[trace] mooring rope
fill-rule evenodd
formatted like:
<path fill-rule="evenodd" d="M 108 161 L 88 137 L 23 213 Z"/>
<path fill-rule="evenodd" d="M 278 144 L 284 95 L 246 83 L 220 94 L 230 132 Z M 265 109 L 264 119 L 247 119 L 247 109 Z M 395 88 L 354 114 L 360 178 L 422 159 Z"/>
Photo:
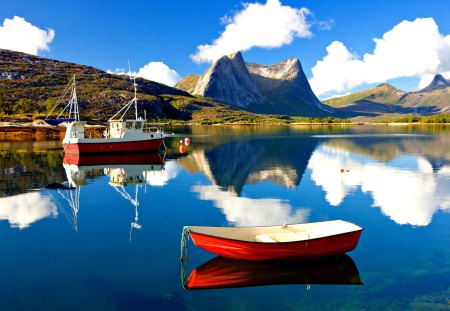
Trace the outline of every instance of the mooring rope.
<path fill-rule="evenodd" d="M 181 240 L 180 259 L 180 261 L 183 261 L 188 259 L 188 255 L 187 242 L 186 243 L 187 237 L 189 238 L 190 227 L 184 225 Z"/>
<path fill-rule="evenodd" d="M 186 281 L 186 275 L 188 255 L 187 240 L 189 237 L 190 228 L 186 225 L 183 229 L 181 240 L 180 259 L 180 267 L 181 281 L 183 288 L 187 288 L 185 287 Z"/>

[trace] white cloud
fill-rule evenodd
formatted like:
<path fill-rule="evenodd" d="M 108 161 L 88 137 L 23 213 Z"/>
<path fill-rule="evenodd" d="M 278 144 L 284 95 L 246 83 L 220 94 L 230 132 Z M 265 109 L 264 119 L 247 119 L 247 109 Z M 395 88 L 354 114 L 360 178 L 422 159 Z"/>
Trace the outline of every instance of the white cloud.
<path fill-rule="evenodd" d="M 37 55 L 39 51 L 48 51 L 50 43 L 54 40 L 55 33 L 53 29 L 42 30 L 28 22 L 23 17 L 14 16 L 12 20 L 7 18 L 3 21 L 3 26 L 0 26 L 0 48 L 23 52 L 30 54 Z"/>
<path fill-rule="evenodd" d="M 124 74 L 129 74 L 143 78 L 149 80 L 165 84 L 171 86 L 175 85 L 179 81 L 181 80 L 181 76 L 174 70 L 169 68 L 167 65 L 162 62 L 150 62 L 136 72 L 126 73 L 124 69 L 120 68 L 117 68 L 113 70 L 107 70 L 108 73 L 121 74 L 126 75 Z"/>
<path fill-rule="evenodd" d="M 145 67 L 140 68 L 137 74 L 140 77 L 150 80 L 158 82 L 171 86 L 175 85 L 182 78 L 175 70 L 171 69 L 166 65 L 162 62 L 151 62 L 144 66 Z"/>
<path fill-rule="evenodd" d="M 31 224 L 40 219 L 52 216 L 56 217 L 58 214 L 56 205 L 51 201 L 49 197 L 45 197 L 37 192 L 32 192 L 9 197 L 0 198 L 0 220 L 8 220 L 12 227 L 16 227 L 23 229 L 27 227 Z"/>
<path fill-rule="evenodd" d="M 281 4 L 279 0 L 267 0 L 266 4 L 254 3 L 248 3 L 244 4 L 244 9 L 238 12 L 232 17 L 227 16 L 222 18 L 222 22 L 227 24 L 220 37 L 214 40 L 212 44 L 201 45 L 197 47 L 197 52 L 190 57 L 197 63 L 208 62 L 212 62 L 224 55 L 228 55 L 237 51 L 245 51 L 254 47 L 271 48 L 276 48 L 291 43 L 295 37 L 310 37 L 312 34 L 309 29 L 311 25 L 305 19 L 311 12 L 306 8 L 295 8 Z"/>
<path fill-rule="evenodd" d="M 363 192 L 371 195 L 373 199 L 373 206 L 379 207 L 384 215 L 389 216 L 395 223 L 425 226 L 430 223 L 433 215 L 436 211 L 441 210 L 450 212 L 450 196 L 447 190 L 450 186 L 447 174 L 450 170 L 444 167 L 438 173 L 434 173 L 431 165 L 426 159 L 413 156 L 406 161 L 410 166 L 401 168 L 391 165 L 368 160 L 344 150 L 325 146 L 321 146 L 312 155 L 308 166 L 311 171 L 311 179 L 325 191 L 325 198 L 331 205 L 336 206 L 340 205 L 348 194 L 359 189 Z"/>
<path fill-rule="evenodd" d="M 365 84 L 384 82 L 390 79 L 402 77 L 419 77 L 429 74 L 433 75 L 439 71 L 444 72 L 450 70 L 450 35 L 445 36 L 439 32 L 438 27 L 433 18 L 419 18 L 413 21 L 403 21 L 384 34 L 381 39 L 374 38 L 375 48 L 373 52 L 364 54 L 362 59 L 352 52 L 341 42 L 335 41 L 327 47 L 327 55 L 312 68 L 313 77 L 309 81 L 316 95 L 320 96 L 329 92 L 340 92 L 349 90 L 357 86 Z"/>
<path fill-rule="evenodd" d="M 222 210 L 227 220 L 239 226 L 252 226 L 281 225 L 285 221 L 289 224 L 307 222 L 309 215 L 309 209 L 297 209 L 293 211 L 292 207 L 286 202 L 282 200 L 273 198 L 251 199 L 253 198 L 238 197 L 235 193 L 220 190 L 219 186 L 199 186 L 193 186 L 192 191 L 198 193 L 200 200 L 209 200 L 213 201 L 215 206 Z"/>

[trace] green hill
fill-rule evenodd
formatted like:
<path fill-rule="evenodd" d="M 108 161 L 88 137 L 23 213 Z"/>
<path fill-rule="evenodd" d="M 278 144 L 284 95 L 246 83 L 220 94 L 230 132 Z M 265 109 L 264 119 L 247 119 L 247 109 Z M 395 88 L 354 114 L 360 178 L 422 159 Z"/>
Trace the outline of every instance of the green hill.
<path fill-rule="evenodd" d="M 388 114 L 416 114 L 423 115 L 444 114 L 450 112 L 450 86 L 438 87 L 432 87 L 436 77 L 429 86 L 417 92 L 409 92 L 403 91 L 388 84 L 382 84 L 370 89 L 350 94 L 345 96 L 324 100 L 323 102 L 328 105 L 335 108 L 337 112 L 349 116 L 376 116 Z"/>
<path fill-rule="evenodd" d="M 82 119 L 102 122 L 108 119 L 134 96 L 133 85 L 128 76 L 111 74 L 92 67 L 45 58 L 18 52 L 0 49 L 0 114 L 3 120 L 19 116 L 38 114 L 42 117 L 53 107 L 71 77 L 76 75 L 77 92 L 80 109 L 80 114 Z M 204 122 L 208 123 L 217 121 L 230 122 L 262 118 L 261 116 L 239 110 L 216 102 L 212 100 L 193 96 L 186 92 L 160 83 L 138 78 L 136 80 L 138 92 L 138 108 L 143 117 L 145 109 L 147 119 L 154 121 L 187 121 L 199 123 Z"/>

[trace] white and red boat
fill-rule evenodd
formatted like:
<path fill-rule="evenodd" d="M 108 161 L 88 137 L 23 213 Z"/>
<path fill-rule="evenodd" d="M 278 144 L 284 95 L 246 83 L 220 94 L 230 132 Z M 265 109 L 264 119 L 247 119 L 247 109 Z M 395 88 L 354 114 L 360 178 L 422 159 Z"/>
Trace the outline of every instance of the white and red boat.
<path fill-rule="evenodd" d="M 165 136 L 163 130 L 153 126 L 148 126 L 145 119 L 138 117 L 136 90 L 137 85 L 134 79 L 134 98 L 130 101 L 109 120 L 109 129 L 105 130 L 102 135 L 95 137 L 91 134 L 85 132 L 86 121 L 80 121 L 78 106 L 75 87 L 75 76 L 72 85 L 72 94 L 69 119 L 72 121 L 68 123 L 67 128 L 63 142 L 64 152 L 70 154 L 95 154 L 110 153 L 139 152 L 159 150 Z M 134 104 L 135 111 L 135 119 L 126 119 L 125 116 L 129 109 Z"/>
<path fill-rule="evenodd" d="M 186 226 L 183 231 L 183 239 L 188 233 L 195 245 L 219 256 L 232 259 L 261 261 L 266 260 L 296 260 L 331 256 L 351 251 L 357 246 L 363 228 L 351 223 L 339 220 L 321 222 L 263 227 L 220 227 Z"/>

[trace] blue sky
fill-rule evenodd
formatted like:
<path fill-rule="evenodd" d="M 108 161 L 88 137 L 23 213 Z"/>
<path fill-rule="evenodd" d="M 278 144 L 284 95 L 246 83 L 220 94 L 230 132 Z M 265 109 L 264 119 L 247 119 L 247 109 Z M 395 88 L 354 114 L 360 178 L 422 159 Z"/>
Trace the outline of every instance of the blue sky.
<path fill-rule="evenodd" d="M 153 70 L 168 71 L 167 67 L 149 66 L 152 62 L 162 62 L 181 77 L 191 73 L 202 73 L 210 64 L 207 59 L 198 64 L 192 56 L 196 54 L 200 45 L 210 45 L 224 34 L 230 25 L 236 24 L 237 31 L 226 34 L 227 39 L 215 52 L 227 51 L 234 46 L 245 46 L 244 57 L 245 61 L 270 64 L 292 57 L 300 59 L 304 70 L 315 91 L 322 98 L 365 88 L 387 81 L 402 89 L 414 90 L 436 71 L 450 72 L 450 4 L 449 0 L 411 1 L 351 1 L 347 0 L 315 1 L 310 0 L 212 1 L 86 1 L 82 0 L 74 2 L 41 0 L 37 1 L 1 0 L 0 5 L 0 48 L 18 49 L 11 45 L 12 40 L 20 40 L 21 32 L 9 37 L 4 34 L 12 28 L 6 27 L 6 19 L 12 20 L 16 16 L 44 31 L 53 30 L 54 34 L 47 37 L 46 48 L 39 48 L 34 54 L 55 59 L 93 66 L 105 70 L 127 69 L 127 59 L 131 61 L 132 70 L 144 74 Z M 282 25 L 278 33 L 270 33 L 271 25 L 287 20 L 292 25 Z M 391 35 L 377 45 L 373 39 L 382 37 L 391 31 Z M 396 50 L 411 58 L 394 55 Z M 270 1 L 273 9 L 267 9 Z M 270 12 L 267 16 L 258 12 Z M 375 53 L 375 47 L 382 52 Z M 265 25 L 269 27 L 261 33 Z M 366 60 L 364 54 L 370 54 Z M 392 73 L 392 67 L 398 68 Z M 382 69 L 384 63 L 388 68 Z"/>

